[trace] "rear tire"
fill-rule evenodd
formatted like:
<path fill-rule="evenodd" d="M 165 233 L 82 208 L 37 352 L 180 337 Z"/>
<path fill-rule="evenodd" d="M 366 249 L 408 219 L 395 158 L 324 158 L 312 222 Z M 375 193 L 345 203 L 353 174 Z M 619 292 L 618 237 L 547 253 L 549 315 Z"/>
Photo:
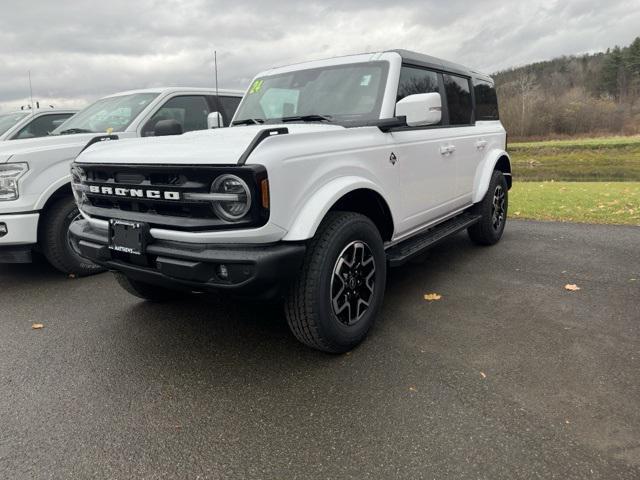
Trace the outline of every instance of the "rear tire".
<path fill-rule="evenodd" d="M 41 250 L 48 262 L 54 267 L 63 273 L 84 276 L 104 271 L 104 269 L 81 256 L 74 248 L 69 238 L 69 227 L 73 221 L 79 218 L 80 214 L 73 197 L 64 197 L 57 200 L 46 209 L 41 220 L 39 239 Z"/>
<path fill-rule="evenodd" d="M 482 215 L 479 222 L 468 228 L 468 233 L 470 238 L 475 244 L 488 246 L 496 244 L 501 238 L 506 224 L 508 205 L 508 188 L 506 180 L 502 172 L 498 170 L 494 171 L 486 194 L 482 201 L 472 207 L 472 213 Z"/>
<path fill-rule="evenodd" d="M 290 329 L 296 338 L 309 347 L 329 353 L 341 353 L 351 350 L 363 340 L 372 326 L 383 301 L 386 279 L 386 259 L 382 239 L 378 230 L 370 219 L 358 213 L 346 212 L 330 212 L 320 225 L 313 239 L 309 242 L 301 272 L 287 294 L 285 301 L 285 312 Z"/>
<path fill-rule="evenodd" d="M 145 300 L 158 303 L 172 301 L 184 297 L 185 292 L 168 289 L 151 284 L 131 279 L 119 272 L 114 272 L 115 279 L 122 288 L 132 295 Z"/>

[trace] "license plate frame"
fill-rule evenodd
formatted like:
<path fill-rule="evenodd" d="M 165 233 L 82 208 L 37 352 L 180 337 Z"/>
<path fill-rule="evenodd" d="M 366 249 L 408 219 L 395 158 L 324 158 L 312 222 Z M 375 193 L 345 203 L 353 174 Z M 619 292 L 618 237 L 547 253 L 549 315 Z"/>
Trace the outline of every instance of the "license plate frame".
<path fill-rule="evenodd" d="M 110 219 L 109 224 L 109 249 L 119 252 L 140 256 L 145 254 L 149 235 L 149 228 L 148 224 L 138 222 L 114 219 Z"/>

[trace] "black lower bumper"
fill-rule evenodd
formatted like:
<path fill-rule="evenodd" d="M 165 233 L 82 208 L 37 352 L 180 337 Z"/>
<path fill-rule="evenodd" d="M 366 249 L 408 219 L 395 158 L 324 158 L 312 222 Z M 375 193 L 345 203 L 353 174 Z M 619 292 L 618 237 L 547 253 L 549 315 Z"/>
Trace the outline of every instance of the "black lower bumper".
<path fill-rule="evenodd" d="M 30 263 L 32 260 L 32 252 L 35 245 L 7 245 L 5 246 L 0 246 L 0 263 Z"/>
<path fill-rule="evenodd" d="M 84 257 L 108 269 L 121 272 L 131 279 L 170 288 L 203 291 L 225 290 L 240 296 L 267 298 L 277 295 L 299 272 L 305 252 L 305 245 L 300 243 L 280 243 L 256 246 L 248 245 L 197 244 L 181 242 L 154 240 L 147 245 L 143 256 L 114 251 L 108 247 L 108 231 L 93 228 L 87 220 L 72 222 L 70 233 L 75 246 Z"/>

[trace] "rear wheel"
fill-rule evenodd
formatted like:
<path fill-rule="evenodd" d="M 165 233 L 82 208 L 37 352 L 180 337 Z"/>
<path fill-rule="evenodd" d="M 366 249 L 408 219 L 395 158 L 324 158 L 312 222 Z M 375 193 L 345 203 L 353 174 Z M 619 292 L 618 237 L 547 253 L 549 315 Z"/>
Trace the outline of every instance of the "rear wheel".
<path fill-rule="evenodd" d="M 81 256 L 71 241 L 69 233 L 69 226 L 75 221 L 82 218 L 73 197 L 64 197 L 55 201 L 44 211 L 41 223 L 39 242 L 42 252 L 50 264 L 64 273 L 82 276 L 100 272 L 105 270 Z"/>
<path fill-rule="evenodd" d="M 148 301 L 157 302 L 162 302 L 171 301 L 185 296 L 185 292 L 168 289 L 151 284 L 131 279 L 122 273 L 114 272 L 114 275 L 119 285 L 130 294 Z"/>
<path fill-rule="evenodd" d="M 480 245 L 492 245 L 497 243 L 501 238 L 506 224 L 508 205 L 508 188 L 506 180 L 502 172 L 496 170 L 493 172 L 490 184 L 486 194 L 482 201 L 474 206 L 473 212 L 481 215 L 480 221 L 469 228 L 468 233 L 472 241 Z"/>
<path fill-rule="evenodd" d="M 360 214 L 348 212 L 330 212 L 320 226 L 314 238 L 310 241 L 300 275 L 290 289 L 285 302 L 286 316 L 291 330 L 298 340 L 311 347 L 325 352 L 340 353 L 350 350 L 362 341 L 371 327 L 382 304 L 386 280 L 386 261 L 382 239 L 379 232 L 370 219 Z"/>

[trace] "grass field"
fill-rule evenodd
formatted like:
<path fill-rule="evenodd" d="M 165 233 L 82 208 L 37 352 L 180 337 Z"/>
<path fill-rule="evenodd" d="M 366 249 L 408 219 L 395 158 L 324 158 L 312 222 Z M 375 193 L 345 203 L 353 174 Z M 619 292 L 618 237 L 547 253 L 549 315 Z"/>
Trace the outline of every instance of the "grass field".
<path fill-rule="evenodd" d="M 514 218 L 575 222 L 584 223 L 598 223 L 640 225 L 640 182 L 523 182 L 515 184 L 510 192 L 509 217 Z"/>
<path fill-rule="evenodd" d="M 509 152 L 512 158 L 514 179 L 519 182 L 534 181 L 629 181 L 636 182 L 640 181 L 640 137 L 618 137 L 518 143 L 509 143 Z"/>

